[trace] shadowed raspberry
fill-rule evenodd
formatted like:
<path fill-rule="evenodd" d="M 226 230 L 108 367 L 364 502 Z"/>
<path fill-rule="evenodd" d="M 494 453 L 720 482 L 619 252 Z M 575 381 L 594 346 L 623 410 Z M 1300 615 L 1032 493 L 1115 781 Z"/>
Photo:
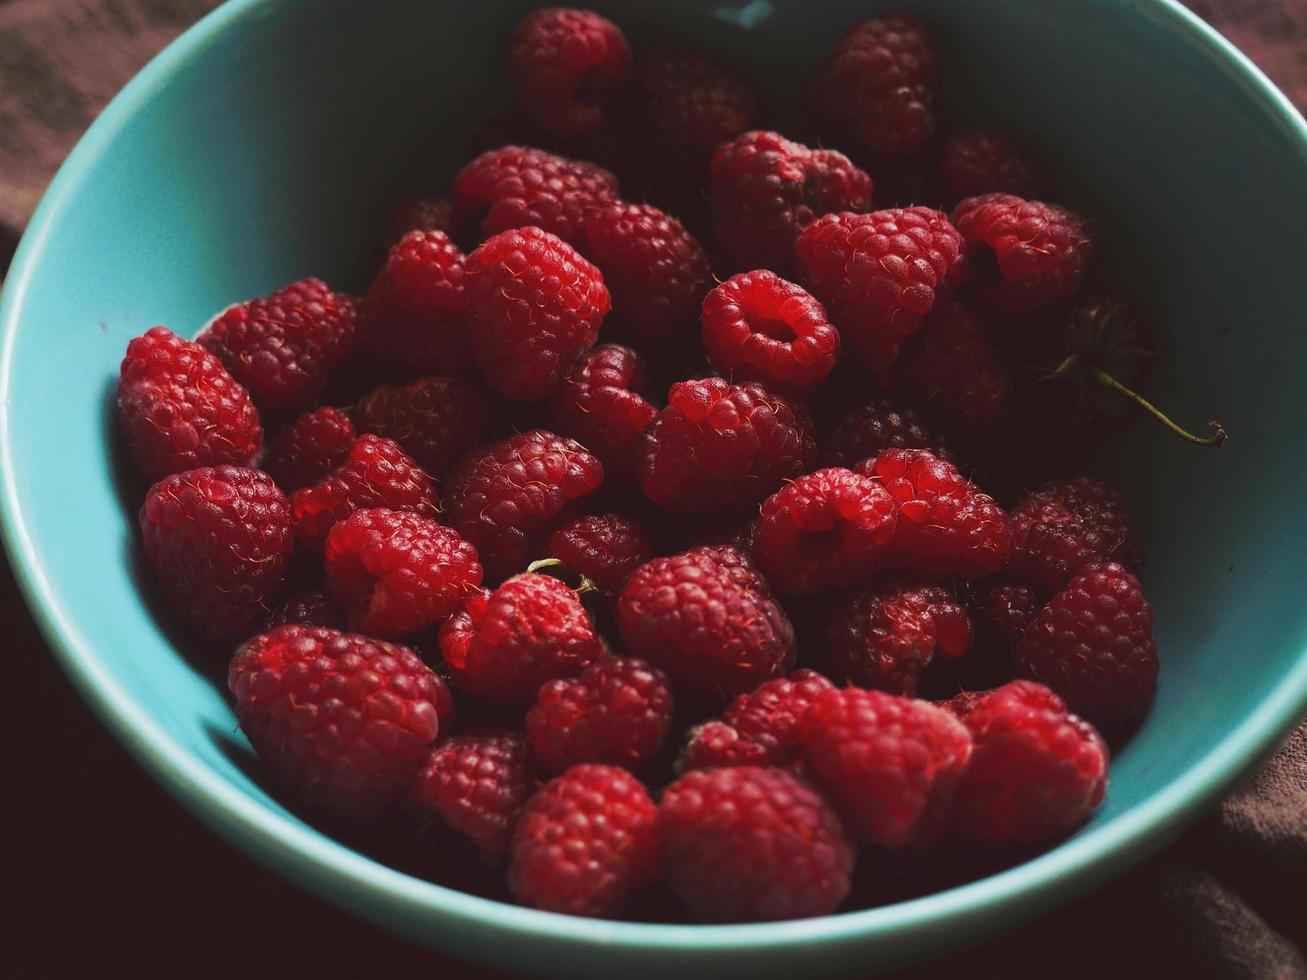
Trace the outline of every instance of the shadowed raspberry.
<path fill-rule="evenodd" d="M 355 414 L 360 431 L 373 433 L 393 440 L 428 473 L 443 473 L 486 435 L 492 416 L 491 396 L 480 383 L 472 379 L 453 377 L 432 377 L 401 386 L 382 385 L 359 401 Z"/>
<path fill-rule="evenodd" d="M 452 201 L 445 196 L 428 196 L 409 200 L 400 205 L 392 214 L 383 237 L 383 245 L 387 252 L 402 240 L 406 234 L 412 231 L 441 231 L 451 240 L 456 242 L 461 239 L 455 219 Z"/>
<path fill-rule="evenodd" d="M 1026 584 L 1005 578 L 970 585 L 965 594 L 965 606 L 974 626 L 976 637 L 976 646 L 1002 655 L 1005 660 L 1031 620 L 1046 604 L 1047 594 Z"/>
<path fill-rule="evenodd" d="M 602 344 L 591 349 L 571 371 L 549 403 L 550 419 L 559 433 L 576 439 L 602 461 L 606 480 L 611 483 L 633 483 L 643 434 L 659 414 L 646 398 L 650 383 L 645 362 L 634 350 L 617 344 Z"/>
<path fill-rule="evenodd" d="M 356 440 L 356 431 L 349 417 L 343 410 L 324 406 L 299 416 L 279 429 L 271 440 L 262 466 L 286 493 L 320 482 L 345 462 Z"/>
<path fill-rule="evenodd" d="M 861 397 L 830 412 L 818 427 L 818 460 L 821 465 L 850 467 L 889 448 L 917 448 L 930 450 L 942 458 L 949 458 L 942 451 L 944 440 L 928 426 L 916 411 L 880 395 Z"/>
<path fill-rule="evenodd" d="M 584 515 L 557 527 L 538 550 L 542 557 L 556 558 L 568 569 L 593 581 L 607 601 L 614 602 L 631 572 L 655 556 L 655 546 L 649 531 L 636 519 L 620 514 Z"/>
<path fill-rule="evenodd" d="M 320 589 L 306 589 L 293 594 L 279 606 L 267 620 L 268 630 L 285 625 L 297 625 L 344 629 L 346 621 L 345 609 L 328 593 Z"/>
<path fill-rule="evenodd" d="M 1005 193 L 1028 199 L 1039 198 L 1047 192 L 1049 180 L 1046 168 L 1028 149 L 1006 134 L 979 128 L 970 128 L 955 133 L 946 140 L 941 148 L 937 167 L 939 190 L 944 203 L 951 207 L 963 199 L 989 193 Z"/>
<path fill-rule="evenodd" d="M 1135 570 L 1142 562 L 1142 552 L 1122 494 L 1098 481 L 1083 476 L 1067 481 L 1051 481 L 1025 497 L 1012 512 L 1012 572 L 1016 577 L 1053 591 L 1061 588 L 1084 567 L 1092 563 L 1115 561 Z"/>

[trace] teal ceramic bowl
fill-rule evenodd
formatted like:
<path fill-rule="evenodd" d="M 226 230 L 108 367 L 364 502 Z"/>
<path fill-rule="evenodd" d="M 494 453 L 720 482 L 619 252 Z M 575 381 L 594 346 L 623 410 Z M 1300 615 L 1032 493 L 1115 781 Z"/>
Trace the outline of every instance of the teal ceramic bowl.
<path fill-rule="evenodd" d="M 1087 466 L 1125 488 L 1145 531 L 1163 670 L 1157 706 L 1143 731 L 1113 764 L 1110 798 L 1087 827 L 1055 850 L 996 876 L 906 903 L 800 922 L 715 928 L 589 921 L 488 902 L 407 876 L 353 852 L 285 810 L 247 774 L 249 754 L 221 689 L 177 649 L 152 613 L 134 558 L 135 492 L 116 480 L 111 393 L 126 341 L 158 322 L 191 334 L 224 305 L 311 273 L 355 290 L 362 285 L 385 214 L 400 195 L 447 184 L 467 135 L 506 99 L 500 83 L 503 40 L 524 4 L 239 0 L 218 10 L 163 53 L 116 99 L 78 146 L 50 188 L 15 258 L 0 311 L 0 447 L 5 538 L 23 590 L 69 676 L 118 737 L 195 813 L 235 844 L 325 898 L 428 944 L 545 975 L 702 976 L 860 975 L 993 933 L 1097 883 L 1168 839 L 1276 743 L 1307 701 L 1307 603 L 1302 601 L 1301 555 L 1307 535 L 1303 310 L 1307 310 L 1307 131 L 1284 97 L 1235 51 L 1171 0 L 903 0 L 938 25 L 952 110 L 1023 133 L 1056 165 L 1075 201 L 1098 218 L 1117 276 L 1148 297 L 1167 352 L 1152 389 L 1185 420 L 1223 419 L 1233 437 L 1222 451 L 1199 450 L 1140 425 L 1088 453 Z M 769 89 L 783 124 L 803 77 L 846 23 L 875 9 L 863 0 L 623 3 L 600 3 L 639 41 L 682 38 L 725 54 Z"/>

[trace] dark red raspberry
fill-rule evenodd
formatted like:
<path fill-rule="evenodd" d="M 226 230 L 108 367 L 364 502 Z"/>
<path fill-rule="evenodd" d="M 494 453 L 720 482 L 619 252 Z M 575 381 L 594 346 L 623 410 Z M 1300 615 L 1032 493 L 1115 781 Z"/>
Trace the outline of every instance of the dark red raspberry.
<path fill-rule="evenodd" d="M 1043 846 L 1065 836 L 1082 824 L 1105 796 L 1108 750 L 1092 725 L 1069 713 L 1064 703 L 1048 687 L 1028 681 L 1013 681 L 979 699 L 962 720 L 973 737 L 973 755 L 956 793 L 952 826 L 957 835 L 993 846 Z"/>
<path fill-rule="evenodd" d="M 879 481 L 843 469 L 831 468 L 800 476 L 763 502 L 753 541 L 753 556 L 773 584 L 782 591 L 805 594 L 857 585 L 882 564 L 898 520 L 897 505 Z"/>
<path fill-rule="evenodd" d="M 285 625 L 295 625 L 325 627 L 335 629 L 345 629 L 346 613 L 332 595 L 321 589 L 306 589 L 291 595 L 267 620 L 267 629 Z"/>
<path fill-rule="evenodd" d="M 408 648 L 326 628 L 284 625 L 251 639 L 235 655 L 229 669 L 228 686 L 234 696 L 238 721 L 264 765 L 304 806 L 353 824 L 375 821 L 402 797 L 439 732 L 437 701 L 443 682 Z"/>
<path fill-rule="evenodd" d="M 409 231 L 393 248 L 371 285 L 359 312 L 358 345 L 367 369 L 380 380 L 398 382 L 426 376 L 460 372 L 468 366 L 467 329 L 465 320 L 464 255 L 443 231 Z"/>
<path fill-rule="evenodd" d="M 1005 193 L 1029 199 L 1042 197 L 1047 191 L 1049 182 L 1046 168 L 1028 149 L 1006 134 L 979 128 L 970 128 L 955 133 L 945 141 L 940 151 L 938 166 L 938 179 L 940 194 L 945 204 L 951 207 L 963 199 L 989 193 Z"/>
<path fill-rule="evenodd" d="M 635 519 L 619 514 L 585 515 L 561 525 L 552 532 L 539 550 L 542 556 L 556 558 L 568 569 L 591 580 L 605 597 L 614 601 L 630 574 L 638 567 L 653 558 L 656 550 L 650 532 Z"/>
<path fill-rule="evenodd" d="M 944 821 L 957 784 L 968 763 L 972 749 L 969 733 L 950 713 L 927 702 L 894 696 L 883 692 L 848 688 L 824 692 L 815 698 L 801 724 L 801 741 L 808 772 L 837 808 L 852 836 L 867 843 L 893 847 L 928 836 Z"/>
<path fill-rule="evenodd" d="M 976 301 L 999 319 L 1020 320 L 1048 311 L 1071 300 L 1079 289 L 1095 249 L 1091 228 L 1086 220 L 1069 209 L 999 193 L 965 199 L 954 208 L 952 220 L 965 240 L 973 274 Z"/>
<path fill-rule="evenodd" d="M 641 445 L 641 437 L 657 416 L 657 410 L 646 398 L 650 385 L 648 371 L 643 359 L 633 349 L 615 344 L 603 344 L 591 349 L 571 371 L 549 404 L 550 418 L 559 433 L 575 438 L 601 459 L 608 483 L 629 483 L 634 481 Z"/>
<path fill-rule="evenodd" d="M 1135 570 L 1142 562 L 1142 551 L 1123 497 L 1119 492 L 1092 478 L 1081 476 L 1068 481 L 1051 481 L 1026 496 L 1011 513 L 1012 572 L 1016 577 L 1052 591 L 1060 589 L 1086 566 L 1095 563 L 1113 561 Z"/>
<path fill-rule="evenodd" d="M 521 106 L 532 122 L 550 135 L 562 139 L 580 139 L 594 134 L 601 127 L 610 104 L 624 87 L 631 69 L 631 54 L 624 35 L 614 23 L 594 12 L 553 6 L 531 12 L 518 25 L 510 38 L 508 56 L 509 74 Z"/>
<path fill-rule="evenodd" d="M 622 912 L 632 899 L 661 877 L 662 850 L 658 825 L 658 810 L 644 786 L 626 770 L 606 765 L 579 765 L 549 783 L 525 804 L 515 833 L 508 881 L 514 897 L 524 904 L 550 911 L 597 917 L 614 916 Z"/>
<path fill-rule="evenodd" d="M 469 338 L 472 355 L 487 382 L 503 396 L 516 401 L 538 401 L 548 397 L 596 340 L 601 322 L 610 308 L 610 299 L 600 272 L 562 239 L 538 228 L 528 227 L 495 234 L 467 258 L 465 280 Z"/>
<path fill-rule="evenodd" d="M 325 406 L 301 415 L 281 428 L 272 439 L 262 466 L 284 491 L 289 492 L 314 484 L 329 476 L 335 469 L 344 464 L 356 440 L 356 432 L 348 414 L 340 409 Z"/>
<path fill-rule="evenodd" d="M 456 213 L 461 221 L 479 229 L 482 237 L 487 238 L 509 229 L 536 226 L 573 244 L 580 244 L 586 216 L 592 208 L 618 199 L 618 182 L 611 173 L 588 162 L 571 160 L 537 149 L 518 146 L 505 146 L 476 156 L 455 178 L 452 192 Z"/>
<path fill-rule="evenodd" d="M 222 360 L 234 378 L 248 389 L 253 400 L 263 412 L 285 415 L 305 410 L 320 397 L 334 371 L 354 346 L 355 316 L 340 307 L 334 293 L 319 279 L 310 278 L 297 281 L 265 297 L 229 307 L 204 329 L 196 341 Z"/>
<path fill-rule="evenodd" d="M 525 566 L 533 536 L 546 531 L 568 504 L 593 494 L 605 479 L 602 464 L 579 443 L 540 429 L 509 437 L 467 457 L 454 471 L 447 485 L 446 504 L 449 523 L 476 546 L 489 580 L 496 581 Z"/>
<path fill-rule="evenodd" d="M 373 433 L 393 440 L 429 473 L 443 473 L 483 438 L 490 425 L 492 415 L 491 396 L 476 380 L 454 377 L 432 377 L 401 386 L 382 385 L 359 401 L 355 414 L 360 431 Z"/>
<path fill-rule="evenodd" d="M 129 343 L 122 365 L 117 391 L 120 427 L 137 469 L 147 480 L 158 480 L 167 475 L 204 466 L 249 465 L 262 446 L 263 434 L 258 414 L 246 389 L 234 380 L 220 360 L 199 345 L 178 337 L 165 327 L 155 327 Z"/>
<path fill-rule="evenodd" d="M 290 496 L 291 514 L 297 537 L 311 548 L 320 549 L 331 527 L 357 509 L 379 507 L 430 515 L 436 511 L 435 489 L 430 478 L 394 441 L 370 434 L 361 436 L 351 448 L 345 462 L 330 476 L 315 485 L 297 490 Z"/>
<path fill-rule="evenodd" d="M 928 449 L 944 459 L 943 441 L 915 411 L 880 395 L 862 397 L 850 404 L 841 406 L 817 427 L 820 465 L 850 467 L 889 448 L 913 448 Z"/>
<path fill-rule="evenodd" d="M 729 547 L 699 547 L 672 557 L 654 559 L 632 572 L 621 594 L 617 613 L 621 636 L 628 650 L 666 670 L 678 684 L 698 693 L 720 696 L 743 693 L 790 668 L 796 655 L 793 627 L 762 576 L 740 550 Z"/>
<path fill-rule="evenodd" d="M 585 224 L 583 252 L 601 271 L 612 298 L 612 312 L 605 325 L 605 333 L 626 339 L 652 353 L 664 351 L 665 345 L 683 342 L 693 334 L 710 275 L 709 262 L 702 246 L 679 220 L 650 205 L 616 202 L 592 209 Z"/>
<path fill-rule="evenodd" d="M 1012 650 L 1033 618 L 1046 605 L 1047 595 L 1026 584 L 1005 578 L 970 584 L 965 594 L 965 605 L 975 630 L 977 647 L 994 654 L 1006 664 Z"/>
<path fill-rule="evenodd" d="M 748 766 L 688 772 L 665 790 L 659 809 L 669 882 L 695 919 L 707 922 L 771 921 L 831 914 L 848 893 L 855 852 L 836 814 L 818 794 L 787 771 Z"/>
<path fill-rule="evenodd" d="M 271 601 L 283 583 L 294 541 L 286 497 L 265 473 L 241 467 L 223 466 L 193 470 L 168 476 L 151 487 L 138 514 L 145 558 L 168 602 L 194 634 L 212 645 L 244 638 L 269 615 Z"/>
<path fill-rule="evenodd" d="M 796 246 L 796 265 L 800 281 L 821 301 L 840 332 L 841 340 L 871 369 L 883 368 L 894 360 L 904 340 L 918 329 L 922 319 L 934 306 L 940 287 L 956 282 L 962 272 L 962 238 L 943 213 L 920 206 L 861 214 L 841 213 L 819 217 L 799 236 Z"/>
<path fill-rule="evenodd" d="M 1145 717 L 1156 690 L 1159 665 L 1152 627 L 1152 608 L 1144 596 L 1138 579 L 1117 562 L 1087 565 L 1033 619 L 1016 647 L 1013 659 L 1017 674 L 1047 684 L 1076 712 L 1094 724 L 1114 744 L 1132 734 Z"/>
<path fill-rule="evenodd" d="M 809 80 L 806 95 L 807 111 L 825 137 L 873 160 L 894 163 L 919 154 L 934 133 L 938 72 L 933 40 L 921 20 L 906 14 L 892 14 L 852 24 Z"/>
<path fill-rule="evenodd" d="M 441 629 L 439 639 L 442 656 L 456 684 L 471 693 L 502 703 L 530 704 L 541 686 L 552 679 L 574 676 L 604 652 L 590 617 L 576 596 L 562 581 L 545 575 L 528 573 L 512 577 L 492 592 L 484 589 L 470 596 Z"/>
<path fill-rule="evenodd" d="M 795 239 L 819 215 L 835 212 L 861 212 L 871 207 L 872 180 L 843 155 L 831 150 L 813 151 L 772 131 L 752 131 L 718 147 L 711 160 L 710 199 L 714 237 L 733 269 L 765 268 L 787 273 L 793 267 Z"/>
<path fill-rule="evenodd" d="M 648 663 L 632 658 L 608 656 L 593 662 L 575 678 L 550 681 L 538 690 L 535 706 L 526 715 L 526 728 L 535 759 L 547 772 L 560 773 L 574 765 L 588 761 L 616 765 L 637 771 L 657 754 L 667 734 L 673 710 L 672 692 L 665 673 Z"/>
<path fill-rule="evenodd" d="M 736 275 L 709 291 L 702 308 L 702 337 L 705 348 L 716 366 L 737 380 L 763 382 L 771 391 L 801 397 L 819 388 L 837 362 L 841 337 L 828 320 L 825 309 L 809 292 L 765 269 Z"/>
<path fill-rule="evenodd" d="M 995 502 L 959 473 L 956 467 L 924 449 L 889 449 L 855 467 L 855 472 L 881 481 L 899 506 L 899 519 L 892 544 L 893 557 L 900 568 L 922 573 L 974 579 L 993 575 L 1007 567 L 1012 541 L 1008 517 Z"/>
<path fill-rule="evenodd" d="M 667 405 L 646 436 L 639 482 L 646 497 L 665 509 L 681 513 L 710 513 L 744 508 L 763 499 L 785 481 L 808 469 L 816 453 L 811 423 L 785 399 L 772 394 L 756 383 L 733 385 L 718 377 L 675 383 L 669 391 Z"/>
<path fill-rule="evenodd" d="M 506 865 L 518 816 L 533 788 L 528 745 L 520 731 L 482 731 L 452 736 L 432 749 L 423 767 L 417 772 L 409 797 L 417 812 L 420 837 L 429 834 L 444 843 L 444 838 L 423 816 L 457 832 L 474 843 L 483 860 L 490 865 Z"/>
<path fill-rule="evenodd" d="M 441 231 L 453 241 L 458 241 L 460 237 L 451 200 L 444 196 L 428 196 L 407 200 L 394 211 L 388 223 L 383 242 L 387 252 L 402 240 L 410 231 Z"/>

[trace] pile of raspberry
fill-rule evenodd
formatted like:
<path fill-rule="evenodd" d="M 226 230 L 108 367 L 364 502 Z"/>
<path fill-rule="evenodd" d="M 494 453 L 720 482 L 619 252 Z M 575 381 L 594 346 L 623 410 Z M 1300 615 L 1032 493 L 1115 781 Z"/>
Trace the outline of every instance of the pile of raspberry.
<path fill-rule="evenodd" d="M 1022 860 L 1075 832 L 1104 799 L 1109 758 L 1147 717 L 1159 668 L 1137 532 L 1120 493 L 1065 463 L 1076 430 L 1119 423 L 1131 413 L 1101 378 L 1137 385 L 1155 351 L 1138 310 L 1114 291 L 1087 290 L 1099 241 L 1085 216 L 1054 202 L 1050 172 L 1012 136 L 938 121 L 937 56 L 929 27 L 907 15 L 886 15 L 852 25 L 809 78 L 807 144 L 773 131 L 755 86 L 729 67 L 688 49 L 633 50 L 618 26 L 592 12 L 550 7 L 528 15 L 506 42 L 518 113 L 488 124 L 447 194 L 410 200 L 389 221 L 369 288 L 353 296 L 310 278 L 224 310 L 191 341 L 158 326 L 129 343 L 117 388 L 122 438 L 145 482 L 139 520 L 144 559 L 179 629 L 226 669 L 237 718 L 275 793 L 298 812 L 440 882 L 558 913 L 665 921 L 740 922 L 818 916 L 880 900 L 919 869 L 987 869 Z"/>

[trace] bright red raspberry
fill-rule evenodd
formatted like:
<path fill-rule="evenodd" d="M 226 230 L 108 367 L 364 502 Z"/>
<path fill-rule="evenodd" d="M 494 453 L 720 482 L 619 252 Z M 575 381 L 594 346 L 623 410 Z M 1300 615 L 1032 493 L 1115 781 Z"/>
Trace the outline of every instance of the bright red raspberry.
<path fill-rule="evenodd" d="M 710 274 L 709 261 L 701 244 L 677 219 L 651 205 L 615 202 L 593 209 L 586 220 L 583 252 L 601 271 L 612 298 L 612 311 L 605 326 L 605 332 L 622 338 L 653 353 L 664 351 L 665 345 L 684 342 L 693 335 Z"/>
<path fill-rule="evenodd" d="M 859 212 L 869 210 L 873 185 L 867 174 L 838 152 L 827 150 L 813 151 L 772 131 L 752 131 L 718 147 L 711 160 L 710 199 L 714 237 L 733 269 L 767 268 L 788 274 L 793 265 L 795 239 L 819 215 L 835 212 Z"/>
<path fill-rule="evenodd" d="M 599 270 L 561 239 L 536 227 L 506 231 L 491 237 L 468 257 L 465 272 L 466 303 L 470 346 L 474 360 L 488 383 L 505 397 L 517 401 L 540 401 L 552 394 L 597 338 L 600 325 L 610 308 L 610 298 Z"/>
<path fill-rule="evenodd" d="M 391 439 L 407 452 L 428 473 L 443 473 L 486 435 L 492 416 L 491 396 L 478 381 L 458 377 L 430 377 L 402 386 L 381 385 L 359 401 L 355 414 L 360 430 Z"/>
<path fill-rule="evenodd" d="M 609 513 L 583 516 L 559 526 L 551 533 L 540 550 L 541 556 L 556 558 L 569 570 L 590 579 L 607 599 L 614 601 L 630 574 L 638 567 L 654 557 L 656 549 L 650 532 L 636 519 L 621 514 Z"/>
<path fill-rule="evenodd" d="M 610 483 L 634 481 L 641 445 L 641 437 L 657 417 L 658 411 L 646 398 L 650 385 L 648 370 L 643 359 L 633 349 L 615 344 L 603 344 L 591 349 L 571 371 L 549 403 L 550 418 L 556 430 L 579 441 L 602 461 L 606 478 Z"/>
<path fill-rule="evenodd" d="M 555 912 L 597 917 L 618 916 L 634 897 L 661 877 L 662 850 L 658 825 L 658 810 L 645 787 L 626 770 L 606 765 L 577 765 L 549 783 L 526 803 L 516 829 L 508 881 L 513 894 L 523 904 Z"/>
<path fill-rule="evenodd" d="M 341 308 L 332 290 L 319 279 L 311 278 L 296 281 L 264 298 L 251 300 L 228 308 L 202 331 L 196 342 L 221 359 L 234 378 L 246 387 L 262 412 L 285 415 L 302 411 L 312 405 L 323 392 L 331 375 L 352 349 L 356 322 L 352 313 Z"/>
<path fill-rule="evenodd" d="M 894 360 L 904 340 L 918 329 L 924 316 L 933 308 L 940 287 L 955 282 L 963 272 L 962 239 L 943 213 L 922 206 L 860 214 L 843 213 L 826 215 L 813 222 L 796 240 L 796 266 L 800 281 L 821 301 L 840 332 L 841 340 L 871 369 L 883 368 Z"/>
<path fill-rule="evenodd" d="M 880 395 L 862 397 L 835 410 L 818 427 L 818 460 L 821 465 L 850 467 L 889 448 L 911 448 L 928 449 L 942 458 L 949 458 L 943 450 L 944 440 L 932 430 L 916 411 Z"/>
<path fill-rule="evenodd" d="M 267 629 L 285 625 L 295 625 L 325 627 L 335 629 L 344 629 L 346 622 L 345 611 L 332 595 L 321 589 L 306 589 L 291 595 L 267 620 Z"/>
<path fill-rule="evenodd" d="M 263 444 L 263 433 L 258 415 L 246 389 L 235 381 L 219 359 L 199 345 L 178 337 L 165 327 L 155 327 L 129 343 L 122 365 L 117 391 L 120 427 L 139 473 L 147 479 L 156 481 L 167 475 L 204 466 L 249 465 Z"/>
<path fill-rule="evenodd" d="M 671 385 L 666 406 L 646 436 L 639 481 L 644 495 L 663 508 L 680 513 L 711 513 L 747 507 L 765 498 L 783 482 L 807 470 L 816 454 L 811 422 L 788 402 L 755 383 L 735 385 L 715 376 Z"/>
<path fill-rule="evenodd" d="M 825 137 L 873 160 L 894 163 L 919 154 L 934 133 L 938 75 L 936 54 L 930 33 L 920 19 L 906 14 L 891 14 L 852 24 L 809 80 L 806 95 L 807 112 Z"/>
<path fill-rule="evenodd" d="M 975 630 L 977 648 L 992 653 L 1006 664 L 1012 650 L 1035 615 L 1046 605 L 1048 596 L 1035 588 L 1018 581 L 1002 578 L 971 584 L 965 593 L 965 605 Z"/>
<path fill-rule="evenodd" d="M 603 465 L 579 443 L 547 431 L 535 430 L 509 437 L 465 458 L 452 474 L 447 485 L 445 502 L 449 523 L 476 546 L 489 580 L 496 581 L 525 566 L 533 536 L 544 533 L 569 504 L 595 493 L 604 481 Z"/>
<path fill-rule="evenodd" d="M 709 291 L 702 308 L 702 341 L 714 364 L 736 380 L 761 382 L 774 392 L 801 397 L 819 388 L 839 359 L 840 335 L 830 323 L 823 306 L 809 292 L 765 269 L 737 275 Z"/>
<path fill-rule="evenodd" d="M 608 109 L 627 81 L 631 67 L 631 53 L 621 29 L 595 12 L 553 6 L 531 12 L 519 23 L 510 38 L 508 56 L 509 73 L 519 102 L 529 119 L 550 135 L 562 139 L 580 139 L 594 134 L 603 124 Z"/>
<path fill-rule="evenodd" d="M 1152 607 L 1145 598 L 1139 580 L 1118 563 L 1086 565 L 1029 624 L 1013 654 L 1016 674 L 1048 684 L 1076 712 L 1091 722 L 1114 744 L 1128 738 L 1141 723 L 1155 695 L 1159 666 L 1156 641 L 1152 631 Z"/>
<path fill-rule="evenodd" d="M 855 851 L 834 811 L 817 793 L 785 770 L 748 766 L 688 772 L 665 790 L 659 809 L 670 886 L 697 920 L 708 922 L 747 922 L 805 918 L 832 913 L 848 893 Z"/>
<path fill-rule="evenodd" d="M 893 847 L 930 835 L 945 819 L 955 788 L 970 759 L 972 748 L 969 731 L 948 712 L 929 703 L 875 691 L 847 688 L 824 692 L 815 698 L 801 724 L 801 741 L 809 774 L 835 805 L 851 834 L 862 842 Z"/>
<path fill-rule="evenodd" d="M 409 200 L 400 205 L 391 215 L 383 240 L 383 244 L 387 252 L 402 240 L 411 231 L 441 231 L 453 241 L 459 241 L 460 237 L 451 200 L 444 196 L 427 196 Z"/>
<path fill-rule="evenodd" d="M 312 549 L 320 549 L 332 525 L 347 517 L 356 509 L 382 507 L 428 515 L 436 511 L 435 489 L 430 477 L 392 440 L 369 434 L 360 437 L 351 448 L 344 464 L 331 475 L 315 485 L 296 490 L 290 500 L 292 519 L 298 539 Z"/>
<path fill-rule="evenodd" d="M 254 637 L 238 650 L 229 668 L 228 685 L 235 698 L 238 722 L 263 763 L 303 805 L 347 823 L 374 822 L 402 797 L 440 730 L 436 703 L 442 683 L 411 649 L 332 629 L 287 625 Z"/>
<path fill-rule="evenodd" d="M 462 609 L 448 619 L 439 634 L 441 654 L 456 684 L 469 692 L 501 703 L 530 704 L 543 684 L 553 679 L 574 676 L 604 653 L 590 617 L 574 593 L 562 581 L 542 574 L 526 573 L 509 579 L 492 592 L 483 589 L 467 598 Z"/>
<path fill-rule="evenodd" d="M 978 699 L 962 719 L 973 738 L 973 753 L 955 796 L 952 828 L 959 836 L 989 845 L 1026 847 L 1047 844 L 1070 833 L 1084 822 L 1105 796 L 1109 750 L 1093 727 L 1068 711 L 1063 701 L 1045 686 L 1028 681 L 1013 681 Z"/>
<path fill-rule="evenodd" d="M 763 502 L 753 541 L 753 556 L 773 584 L 782 591 L 805 594 L 854 586 L 866 578 L 883 562 L 898 520 L 897 503 L 877 480 L 834 467 L 800 476 Z"/>
<path fill-rule="evenodd" d="M 586 216 L 592 208 L 617 200 L 618 180 L 609 172 L 591 163 L 567 159 L 538 149 L 516 146 L 507 146 L 478 155 L 456 176 L 452 192 L 456 214 L 467 226 L 478 228 L 485 239 L 511 229 L 536 226 L 573 244 L 580 244 Z"/>
<path fill-rule="evenodd" d="M 1051 481 L 1026 496 L 1012 512 L 1012 572 L 1018 578 L 1052 591 L 1060 589 L 1089 564 L 1112 561 L 1136 570 L 1142 561 L 1142 551 L 1123 497 L 1119 492 L 1092 478 L 1081 476 L 1068 481 Z"/>
<path fill-rule="evenodd" d="M 975 300 L 996 318 L 1018 320 L 1041 314 L 1070 301 L 1078 291 L 1096 248 L 1089 222 L 1069 209 L 998 192 L 961 200 L 952 213 L 953 222 L 965 240 L 975 283 Z"/>
<path fill-rule="evenodd" d="M 269 614 L 269 603 L 282 584 L 294 543 L 286 497 L 265 473 L 241 467 L 220 465 L 167 476 L 151 487 L 138 515 L 146 561 L 169 603 L 198 637 L 215 644 L 244 637 Z"/>
<path fill-rule="evenodd" d="M 989 193 L 1003 193 L 1029 199 L 1039 198 L 1047 191 L 1049 180 L 1046 168 L 1027 148 L 1006 134 L 979 128 L 970 128 L 955 133 L 945 141 L 940 151 L 938 166 L 938 179 L 940 194 L 945 204 L 951 207 L 963 199 Z"/>
<path fill-rule="evenodd" d="M 793 627 L 759 571 L 738 549 L 725 546 L 697 548 L 671 557 L 653 559 L 631 574 L 620 595 L 617 613 L 620 632 L 628 651 L 665 669 L 677 684 L 701 694 L 721 696 L 743 693 L 792 666 L 796 653 Z"/>
<path fill-rule="evenodd" d="M 290 492 L 319 482 L 344 463 L 357 438 L 355 429 L 348 414 L 340 409 L 324 406 L 299 416 L 279 429 L 271 441 L 262 466 L 284 491 Z"/>
<path fill-rule="evenodd" d="M 881 481 L 899 506 L 899 519 L 891 549 L 900 568 L 917 572 L 974 579 L 992 575 L 1007 567 L 1012 541 L 1008 517 L 995 502 L 959 473 L 956 467 L 924 449 L 889 449 L 855 467 L 855 472 Z"/>

